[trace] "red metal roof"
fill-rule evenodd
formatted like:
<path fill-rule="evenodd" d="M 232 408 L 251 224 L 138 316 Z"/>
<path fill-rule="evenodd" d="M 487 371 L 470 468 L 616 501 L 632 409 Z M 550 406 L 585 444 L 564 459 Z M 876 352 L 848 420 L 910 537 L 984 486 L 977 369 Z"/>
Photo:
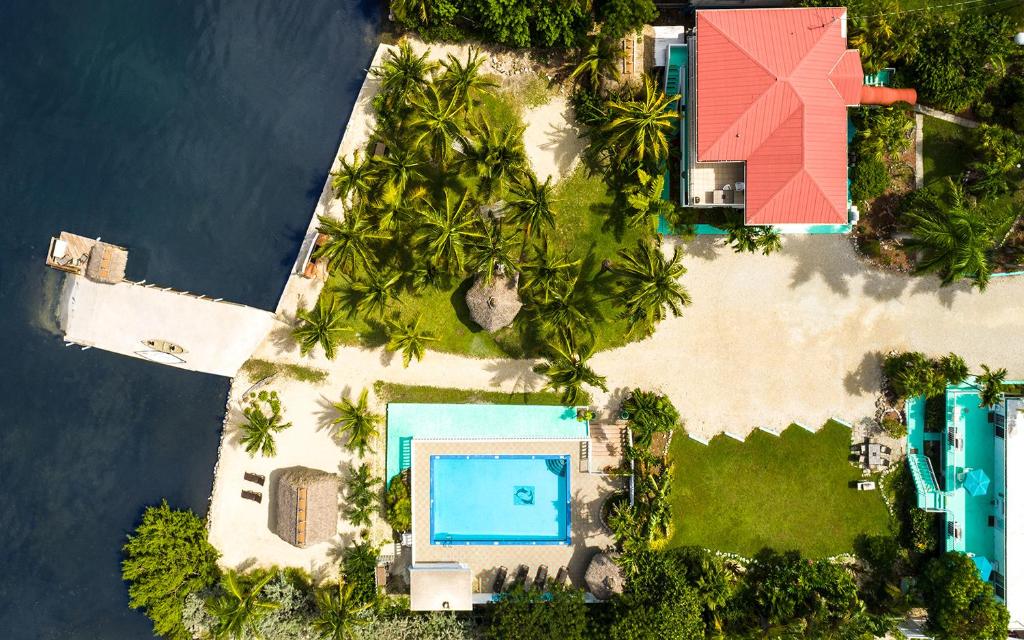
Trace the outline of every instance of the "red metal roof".
<path fill-rule="evenodd" d="M 863 72 L 858 52 L 847 49 L 844 26 L 845 8 L 797 8 L 781 9 L 697 10 L 697 116 L 697 157 L 699 161 L 746 161 L 746 201 L 745 216 L 747 224 L 847 224 L 847 106 L 858 104 Z"/>

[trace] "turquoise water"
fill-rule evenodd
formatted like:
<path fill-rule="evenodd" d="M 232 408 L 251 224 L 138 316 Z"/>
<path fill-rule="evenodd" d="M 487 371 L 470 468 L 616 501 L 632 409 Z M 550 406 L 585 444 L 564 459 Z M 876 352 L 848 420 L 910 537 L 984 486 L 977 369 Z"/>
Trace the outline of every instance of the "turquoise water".
<path fill-rule="evenodd" d="M 460 456 L 439 455 L 431 457 L 431 544 L 570 544 L 569 482 L 567 468 L 570 460 L 568 455 L 509 456 Z"/>
<path fill-rule="evenodd" d="M 389 403 L 387 411 L 387 432 L 386 471 L 388 480 L 408 467 L 412 439 L 586 439 L 589 433 L 587 422 L 576 420 L 576 409 L 569 407 L 528 405 L 456 404 L 431 404 Z"/>

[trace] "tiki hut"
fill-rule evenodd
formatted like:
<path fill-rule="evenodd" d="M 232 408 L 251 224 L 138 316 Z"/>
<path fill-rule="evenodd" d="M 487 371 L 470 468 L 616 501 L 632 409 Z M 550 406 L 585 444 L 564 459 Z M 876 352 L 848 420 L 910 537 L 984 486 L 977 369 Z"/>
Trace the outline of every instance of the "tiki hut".
<path fill-rule="evenodd" d="M 275 533 L 292 545 L 302 548 L 328 540 L 338 532 L 338 507 L 339 479 L 335 474 L 303 467 L 293 467 L 281 471 L 275 483 L 275 511 L 273 519 Z"/>
<path fill-rule="evenodd" d="M 91 280 L 102 283 L 115 284 L 124 280 L 128 255 L 127 249 L 107 243 L 97 241 L 91 249 L 87 263 L 85 275 Z"/>
<path fill-rule="evenodd" d="M 625 582 L 621 569 L 615 561 L 619 554 L 615 553 L 599 553 L 593 557 L 585 573 L 585 581 L 589 592 L 596 598 L 600 600 L 609 600 L 614 594 L 622 594 Z"/>
<path fill-rule="evenodd" d="M 516 276 L 510 277 L 503 274 L 497 274 L 488 284 L 483 276 L 478 276 L 473 285 L 466 294 L 466 301 L 471 317 L 480 327 L 489 332 L 493 332 L 510 325 L 522 307 L 517 288 L 518 280 Z"/>

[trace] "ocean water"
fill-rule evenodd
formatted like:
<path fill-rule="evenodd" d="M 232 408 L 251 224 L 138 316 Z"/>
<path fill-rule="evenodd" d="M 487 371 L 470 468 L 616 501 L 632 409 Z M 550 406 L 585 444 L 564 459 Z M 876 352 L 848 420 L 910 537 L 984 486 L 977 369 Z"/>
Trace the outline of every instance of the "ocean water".
<path fill-rule="evenodd" d="M 127 608 L 127 591 L 119 575 L 120 548 L 145 506 L 166 497 L 173 505 L 206 513 L 228 381 L 91 350 L 65 347 L 55 331 L 53 309 L 62 276 L 42 265 L 49 237 L 62 229 L 107 239 L 130 248 L 129 276 L 273 310 L 297 250 L 379 35 L 383 9 L 371 0 L 225 0 L 221 2 L 154 0 L 4 0 L 0 5 L 0 366 L 3 382 L 0 421 L 0 639 L 151 638 L 148 620 Z"/>

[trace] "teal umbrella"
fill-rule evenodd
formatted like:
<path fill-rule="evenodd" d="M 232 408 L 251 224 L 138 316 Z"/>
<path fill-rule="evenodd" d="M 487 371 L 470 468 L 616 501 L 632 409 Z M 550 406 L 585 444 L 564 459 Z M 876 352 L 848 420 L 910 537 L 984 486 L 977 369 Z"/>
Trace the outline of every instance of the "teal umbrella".
<path fill-rule="evenodd" d="M 981 496 L 987 494 L 990 484 L 990 480 L 986 473 L 981 469 L 974 469 L 967 473 L 964 479 L 963 484 L 964 489 L 972 496 Z"/>
<path fill-rule="evenodd" d="M 988 582 L 993 569 L 993 566 L 990 560 L 984 556 L 979 556 L 975 555 L 972 559 L 979 571 L 981 579 Z"/>

